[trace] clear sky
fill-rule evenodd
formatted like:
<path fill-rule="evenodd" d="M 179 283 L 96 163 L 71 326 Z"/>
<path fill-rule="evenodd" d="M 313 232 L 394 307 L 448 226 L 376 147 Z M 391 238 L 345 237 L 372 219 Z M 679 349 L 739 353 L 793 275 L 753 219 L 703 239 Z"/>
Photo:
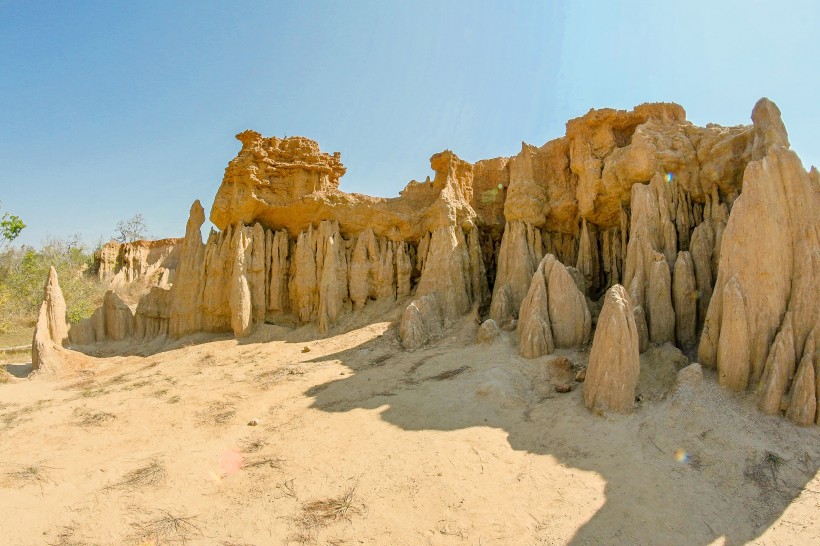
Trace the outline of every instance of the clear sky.
<path fill-rule="evenodd" d="M 90 245 L 113 234 L 117 221 L 142 212 L 154 237 L 182 236 L 190 203 L 198 197 L 208 211 L 227 164 L 241 146 L 233 135 L 250 127 L 268 136 L 301 135 L 317 140 L 325 152 L 339 151 L 348 170 L 340 185 L 345 190 L 392 197 L 411 179 L 430 175 L 429 156 L 448 147 L 468 161 L 517 154 L 522 140 L 538 145 L 563 134 L 565 122 L 595 107 L 629 108 L 648 100 L 680 102 L 694 123 L 747 124 L 756 99 L 766 95 L 779 105 L 793 145 L 806 166 L 820 163 L 820 1 L 685 1 L 489 2 L 469 1 L 345 2 L 72 1 L 0 0 L 0 202 L 28 224 L 17 242 L 39 245 L 44 236 L 79 233 Z"/>

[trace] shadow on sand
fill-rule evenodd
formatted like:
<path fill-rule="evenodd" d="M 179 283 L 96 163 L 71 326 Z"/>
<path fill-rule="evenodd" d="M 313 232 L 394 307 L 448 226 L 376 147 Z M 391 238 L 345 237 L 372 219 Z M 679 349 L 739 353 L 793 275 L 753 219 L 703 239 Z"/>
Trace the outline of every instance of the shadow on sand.
<path fill-rule="evenodd" d="M 604 506 L 573 535 L 570 544 L 709 544 L 724 536 L 726 545 L 742 544 L 761 536 L 799 494 L 820 494 L 804 488 L 820 468 L 820 434 L 816 427 L 801 429 L 781 418 L 764 416 L 754 411 L 751 400 L 722 391 L 708 372 L 701 385 L 680 387 L 661 399 L 645 402 L 631 415 L 594 415 L 583 407 L 581 385 L 568 394 L 557 394 L 549 383 L 549 363 L 556 355 L 534 360 L 522 360 L 503 339 L 489 346 L 440 344 L 412 353 L 400 351 L 393 328 L 380 339 L 312 361 L 320 362 L 339 358 L 355 373 L 309 389 L 305 394 L 315 398 L 312 407 L 328 412 L 384 408 L 381 418 L 407 431 L 431 429 L 447 431 L 486 425 L 506 431 L 511 448 L 539 455 L 552 455 L 565 465 L 597 473 L 606 480 Z M 564 353 L 574 359 L 584 359 L 584 354 Z"/>
<path fill-rule="evenodd" d="M 6 364 L 5 367 L 6 371 L 11 375 L 17 378 L 26 378 L 30 374 L 32 370 L 32 366 L 31 361 L 27 363 L 14 363 Z"/>

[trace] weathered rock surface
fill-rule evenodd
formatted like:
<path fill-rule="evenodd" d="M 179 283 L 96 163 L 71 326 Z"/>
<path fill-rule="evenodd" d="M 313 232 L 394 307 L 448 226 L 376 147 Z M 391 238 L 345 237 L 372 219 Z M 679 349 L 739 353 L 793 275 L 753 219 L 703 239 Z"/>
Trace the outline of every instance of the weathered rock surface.
<path fill-rule="evenodd" d="M 806 343 L 803 356 L 799 364 L 796 375 L 792 383 L 786 417 L 797 425 L 805 426 L 815 423 L 817 414 L 817 373 L 815 367 L 815 345 L 813 334 Z"/>
<path fill-rule="evenodd" d="M 58 281 L 56 270 L 51 266 L 44 288 L 44 294 L 35 328 L 32 345 L 32 370 L 50 370 L 56 367 L 55 356 L 56 350 L 65 345 L 68 340 L 68 324 L 66 318 L 66 303 Z"/>
<path fill-rule="evenodd" d="M 530 287 L 519 312 L 520 354 L 526 358 L 532 358 L 551 353 L 556 347 L 567 348 L 580 346 L 588 341 L 591 327 L 591 316 L 584 296 L 567 270 L 553 255 L 547 254 L 540 262 L 532 278 Z"/>
<path fill-rule="evenodd" d="M 698 363 L 693 363 L 681 369 L 677 374 L 677 383 L 679 387 L 687 387 L 691 388 L 696 387 L 702 383 L 703 379 L 703 371 L 701 365 Z"/>
<path fill-rule="evenodd" d="M 149 292 L 139 300 L 135 312 L 134 323 L 135 327 L 134 336 L 136 340 L 150 340 L 159 337 L 168 335 L 171 301 L 171 293 L 170 289 L 159 287 L 152 287 Z"/>
<path fill-rule="evenodd" d="M 780 413 L 787 393 L 794 389 L 792 384 L 797 366 L 802 364 L 810 332 L 817 329 L 820 286 L 820 193 L 811 175 L 806 172 L 794 152 L 787 149 L 788 140 L 776 107 L 766 99 L 760 99 L 752 116 L 755 123 L 755 157 L 759 159 L 748 164 L 743 178 L 743 192 L 735 202 L 722 236 L 718 272 L 699 347 L 699 359 L 703 364 L 717 368 L 723 385 L 737 390 L 756 389 L 761 410 L 768 413 Z M 803 366 L 799 390 L 805 390 L 810 375 Z M 805 420 L 796 410 L 790 414 L 799 421 Z"/>
<path fill-rule="evenodd" d="M 443 328 L 443 317 L 435 294 L 428 294 L 412 301 L 405 309 L 400 322 L 400 337 L 404 348 L 410 350 L 418 349 L 431 340 L 441 335 Z"/>
<path fill-rule="evenodd" d="M 694 346 L 697 341 L 697 300 L 698 292 L 694 264 L 690 252 L 686 251 L 680 251 L 675 262 L 674 270 L 673 293 L 675 318 L 676 338 L 678 346 L 687 349 Z"/>
<path fill-rule="evenodd" d="M 113 240 L 107 243 L 94 255 L 95 265 L 100 280 L 118 284 L 132 283 L 140 279 L 153 280 L 154 284 L 158 283 L 163 273 L 167 271 L 168 281 L 173 283 L 174 273 L 178 263 L 181 239 L 171 238 L 158 240 L 142 240 L 126 243 L 119 243 Z"/>
<path fill-rule="evenodd" d="M 205 252 L 200 230 L 205 220 L 204 210 L 199 201 L 195 201 L 191 207 L 187 223 L 185 236 L 180 244 L 180 258 L 177 269 L 177 273 L 182 282 L 176 283 L 171 288 L 168 331 L 171 338 L 175 339 L 203 330 L 203 319 L 199 300 L 203 286 L 201 273 L 204 266 Z"/>
<path fill-rule="evenodd" d="M 630 412 L 634 408 L 635 396 L 640 374 L 639 342 L 633 314 L 633 306 L 625 289 L 617 284 L 607 292 L 593 340 L 584 387 L 584 404 L 591 409 L 610 410 L 620 412 Z"/>

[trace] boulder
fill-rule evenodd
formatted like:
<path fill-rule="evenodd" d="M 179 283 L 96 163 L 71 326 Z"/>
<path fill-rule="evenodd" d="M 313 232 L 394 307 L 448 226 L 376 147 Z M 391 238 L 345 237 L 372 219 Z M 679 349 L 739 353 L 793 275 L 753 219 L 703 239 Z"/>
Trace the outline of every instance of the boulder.
<path fill-rule="evenodd" d="M 492 344 L 500 335 L 501 331 L 496 322 L 492 319 L 486 319 L 480 326 L 477 333 L 476 338 L 476 343 Z"/>

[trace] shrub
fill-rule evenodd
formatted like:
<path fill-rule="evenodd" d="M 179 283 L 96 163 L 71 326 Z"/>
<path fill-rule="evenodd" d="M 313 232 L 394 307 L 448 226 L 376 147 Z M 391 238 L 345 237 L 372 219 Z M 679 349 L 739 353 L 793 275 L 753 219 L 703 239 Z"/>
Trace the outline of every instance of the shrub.
<path fill-rule="evenodd" d="M 92 255 L 76 235 L 65 239 L 49 239 L 39 251 L 27 246 L 7 250 L 0 255 L 0 334 L 16 327 L 30 327 L 35 324 L 43 295 L 43 288 L 50 265 L 55 267 L 66 302 L 68 319 L 73 323 L 90 316 L 102 299 L 103 289 L 91 271 L 93 263 Z"/>

